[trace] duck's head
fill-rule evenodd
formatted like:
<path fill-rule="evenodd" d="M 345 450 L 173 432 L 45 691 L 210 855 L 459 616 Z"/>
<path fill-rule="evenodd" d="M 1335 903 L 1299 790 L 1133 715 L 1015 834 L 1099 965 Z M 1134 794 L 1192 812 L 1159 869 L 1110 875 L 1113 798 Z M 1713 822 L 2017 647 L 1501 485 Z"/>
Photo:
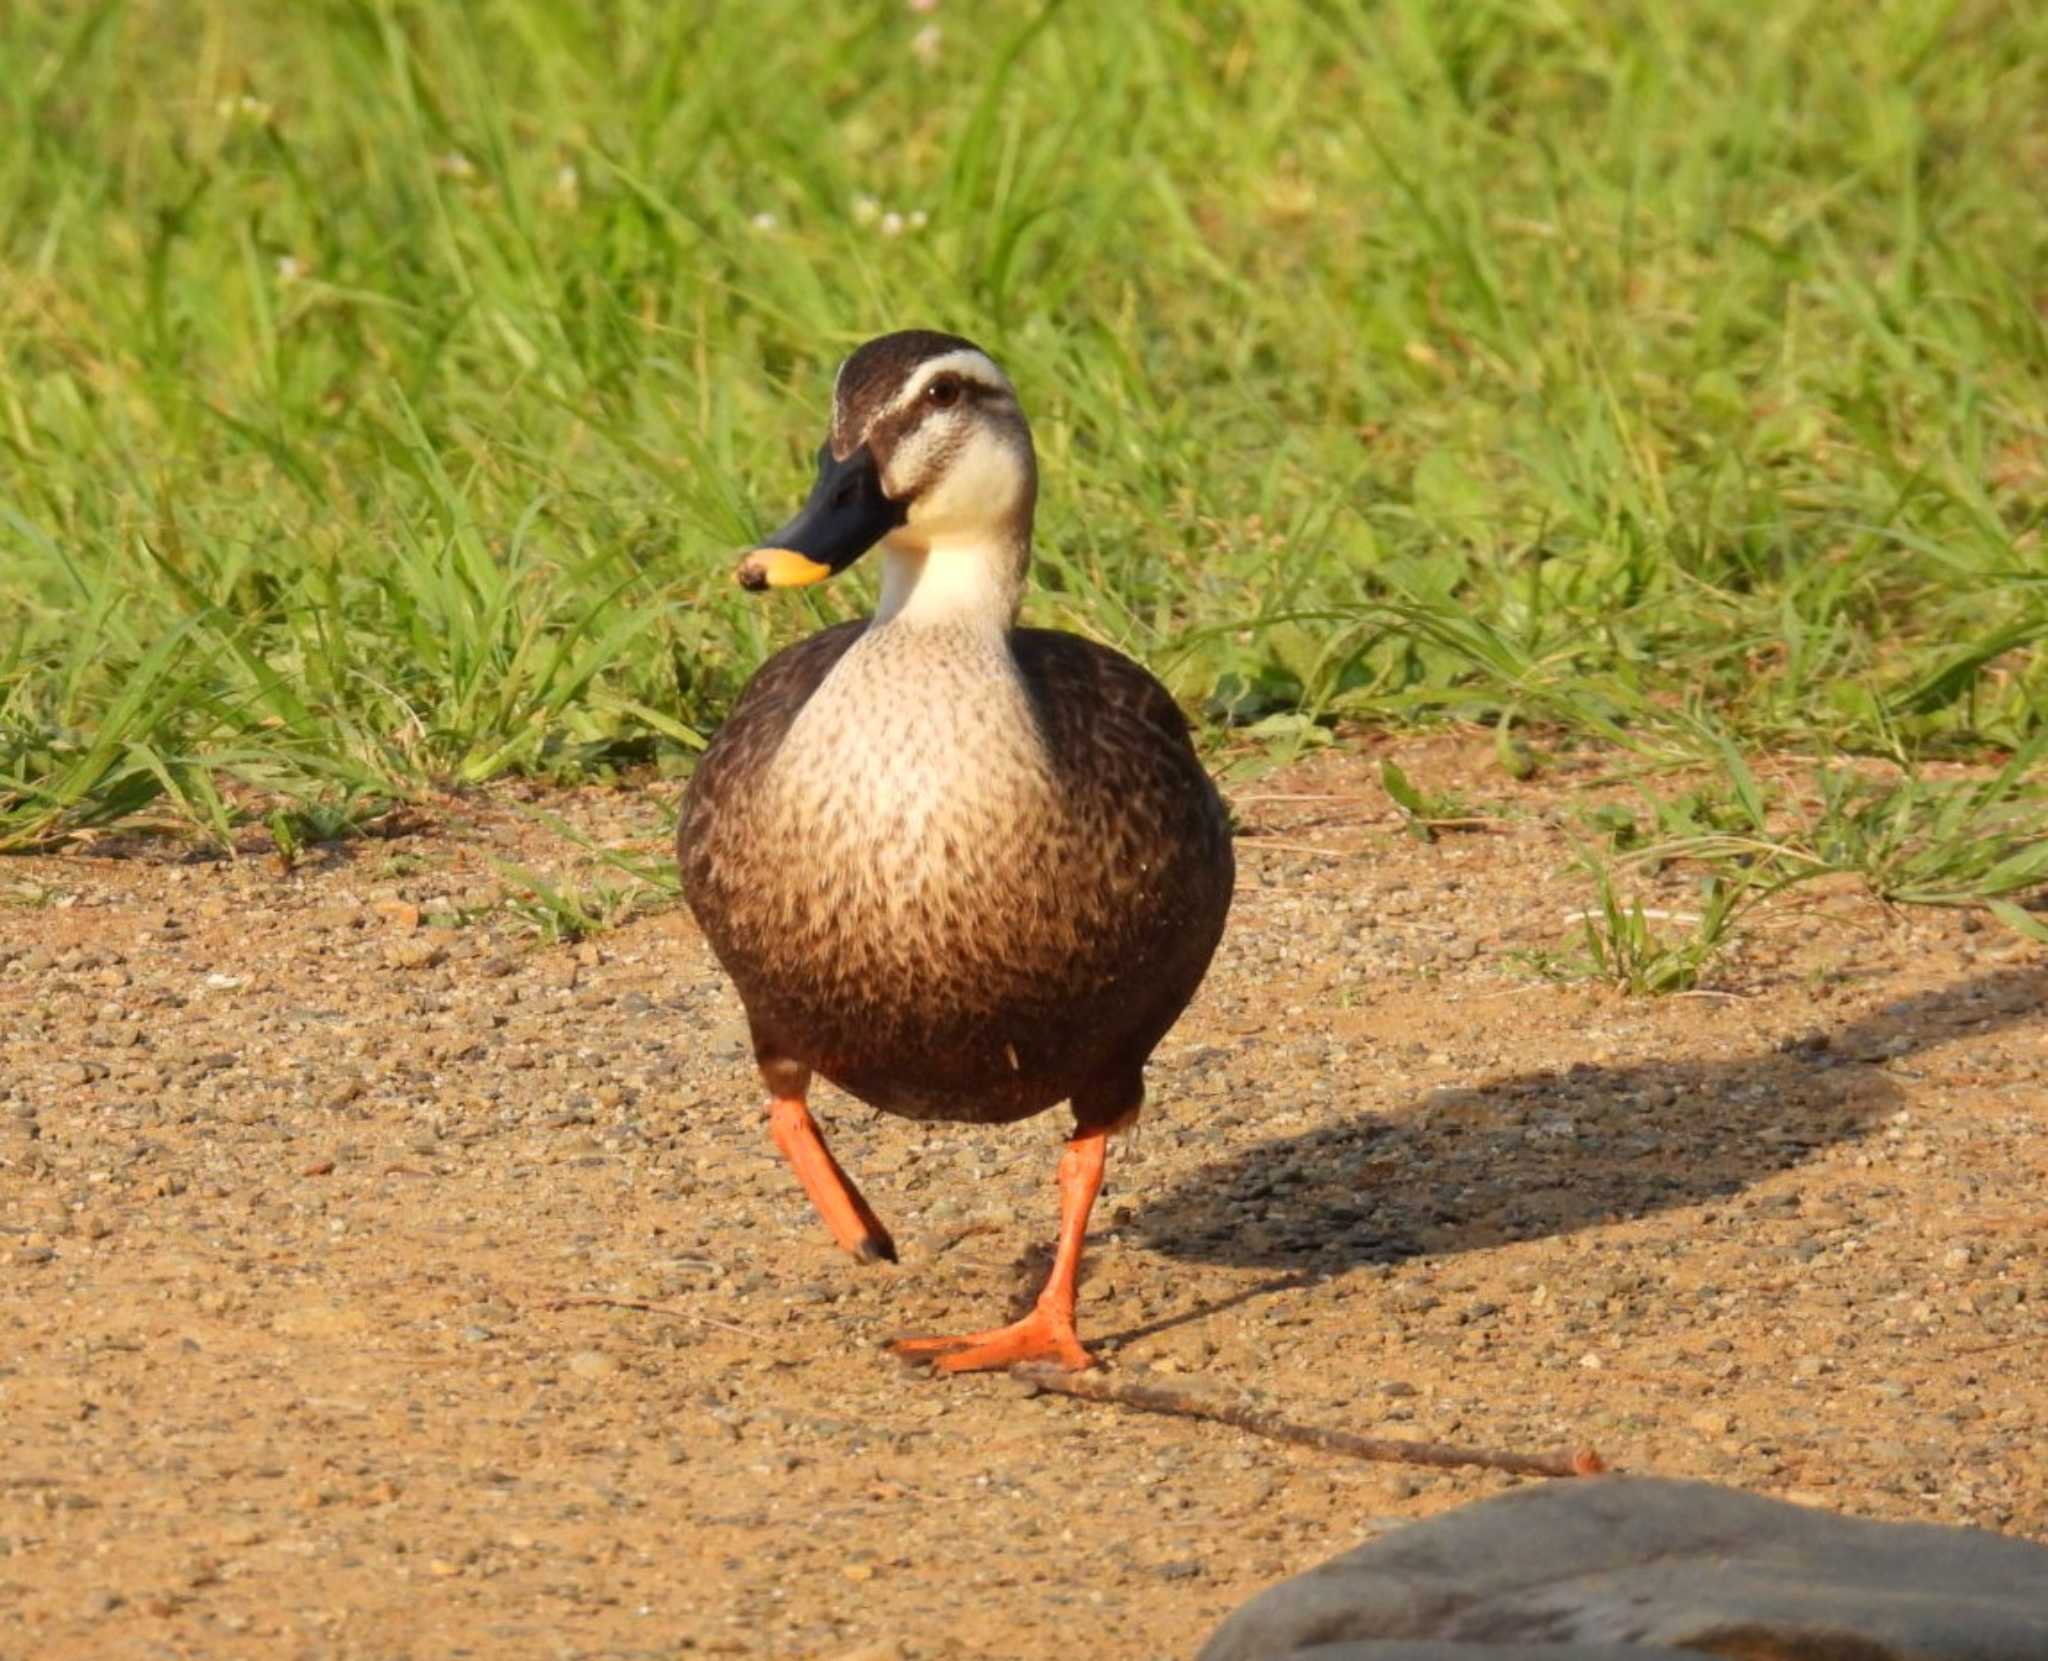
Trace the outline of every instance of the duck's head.
<path fill-rule="evenodd" d="M 839 572 L 879 542 L 887 557 L 880 616 L 913 609 L 999 608 L 1014 616 L 1026 569 L 1036 485 L 1035 458 L 1029 429 L 1008 378 L 986 353 L 962 337 L 921 330 L 889 334 L 867 342 L 846 359 L 836 376 L 831 431 L 820 451 L 817 481 L 798 515 L 743 558 L 734 575 L 748 590 L 806 585 Z"/>

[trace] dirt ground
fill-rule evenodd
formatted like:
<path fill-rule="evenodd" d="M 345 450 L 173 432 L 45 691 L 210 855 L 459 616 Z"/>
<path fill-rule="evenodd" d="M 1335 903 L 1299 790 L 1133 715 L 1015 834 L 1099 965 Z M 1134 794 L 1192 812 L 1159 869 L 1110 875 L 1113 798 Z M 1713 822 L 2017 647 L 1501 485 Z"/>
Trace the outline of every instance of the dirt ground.
<path fill-rule="evenodd" d="M 1212 1425 L 907 1371 L 876 1348 L 888 1335 L 986 1325 L 1033 1290 L 1051 1228 L 1060 1113 L 1009 1130 L 911 1126 L 823 1096 L 835 1149 L 897 1234 L 902 1264 L 863 1270 L 835 1253 L 767 1142 L 736 1002 L 679 904 L 576 945 L 542 946 L 504 903 L 508 863 L 572 876 L 589 862 L 544 816 L 622 849 L 658 848 L 673 786 L 451 802 L 404 835 L 316 850 L 293 872 L 135 838 L 0 868 L 0 1659 L 761 1656 L 877 1661 L 978 1657 L 1184 1658 L 1250 1592 L 1396 1524 L 1502 1490 L 1511 1478 L 1359 1463 Z M 2048 1540 L 2048 1365 L 2048 960 L 1961 914 L 1887 911 L 1843 889 L 1806 891 L 1766 915 L 1710 992 L 1648 1001 L 1538 978 L 1519 953 L 1560 943 L 1588 887 L 1571 865 L 1572 812 L 1601 788 L 1594 759 L 1514 784 L 1479 743 L 1440 737 L 1394 751 L 1418 783 L 1461 790 L 1498 817 L 1427 844 L 1403 833 L 1359 747 L 1239 784 L 1240 894 L 1216 971 L 1155 1062 L 1146 1120 L 1113 1154 L 1082 1299 L 1082 1328 L 1114 1373 L 1251 1395 L 1301 1422 L 1529 1450 L 1592 1444 L 1617 1466 L 1726 1481 L 1862 1515 L 1960 1521 Z M 1654 909 L 1686 909 L 1683 876 L 1646 884 Z"/>

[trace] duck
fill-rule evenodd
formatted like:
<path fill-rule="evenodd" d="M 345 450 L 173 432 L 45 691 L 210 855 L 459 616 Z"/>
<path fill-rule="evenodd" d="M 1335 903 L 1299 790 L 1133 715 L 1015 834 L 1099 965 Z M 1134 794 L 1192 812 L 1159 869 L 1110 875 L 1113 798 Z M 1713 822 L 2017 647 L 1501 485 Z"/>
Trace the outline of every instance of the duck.
<path fill-rule="evenodd" d="M 1007 1325 L 960 1335 L 895 1339 L 896 1354 L 952 1374 L 1041 1362 L 1074 1371 L 1094 1364 L 1075 1327 L 1081 1253 L 1113 1136 L 1139 1117 L 1147 1060 L 1194 996 L 1220 943 L 1235 884 L 1229 818 L 1172 694 L 1131 657 L 1075 634 L 1021 625 L 1039 477 L 1031 431 L 1010 379 L 987 352 L 961 336 L 917 328 L 868 339 L 840 364 L 812 490 L 793 519 L 741 558 L 733 575 L 750 592 L 822 582 L 880 547 L 880 590 L 872 615 L 826 628 L 770 656 L 744 688 L 687 781 L 676 833 L 683 898 L 744 1006 L 773 1142 L 839 1247 L 861 1262 L 896 1261 L 894 1238 L 831 1153 L 807 1099 L 819 1077 L 876 1110 L 912 1120 L 1007 1125 L 1068 1103 L 1075 1123 L 1057 1163 L 1058 1221 L 1052 1268 L 1028 1314 Z"/>

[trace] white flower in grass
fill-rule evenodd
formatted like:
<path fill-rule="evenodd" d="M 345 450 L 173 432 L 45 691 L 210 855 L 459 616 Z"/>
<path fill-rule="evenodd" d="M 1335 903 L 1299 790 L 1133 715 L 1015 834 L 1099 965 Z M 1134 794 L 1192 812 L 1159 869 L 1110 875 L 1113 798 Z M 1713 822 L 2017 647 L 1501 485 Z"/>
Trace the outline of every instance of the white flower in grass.
<path fill-rule="evenodd" d="M 469 158 L 458 151 L 451 151 L 434 158 L 434 168 L 443 176 L 459 180 L 466 180 L 475 176 L 476 168 Z"/>
<path fill-rule="evenodd" d="M 921 64 L 928 68 L 936 66 L 941 55 L 943 32 L 937 24 L 930 24 L 919 30 L 910 40 L 910 52 Z"/>
<path fill-rule="evenodd" d="M 925 210 L 919 209 L 905 213 L 892 209 L 882 213 L 874 224 L 883 237 L 896 238 L 910 232 L 921 231 L 928 223 L 928 215 Z"/>
<path fill-rule="evenodd" d="M 286 253 L 276 260 L 276 271 L 279 281 L 286 284 L 295 283 L 310 274 L 310 264 L 295 254 Z"/>
<path fill-rule="evenodd" d="M 872 195 L 860 194 L 855 197 L 851 205 L 851 216 L 855 224 L 863 227 L 874 224 L 882 214 L 881 204 Z"/>
<path fill-rule="evenodd" d="M 779 229 L 779 220 L 773 213 L 762 211 L 754 214 L 749 221 L 750 226 L 755 232 L 766 235 Z"/>
<path fill-rule="evenodd" d="M 580 199 L 580 173 L 574 164 L 565 162 L 558 167 L 554 180 L 551 195 L 557 206 L 567 209 L 572 209 L 577 206 Z"/>

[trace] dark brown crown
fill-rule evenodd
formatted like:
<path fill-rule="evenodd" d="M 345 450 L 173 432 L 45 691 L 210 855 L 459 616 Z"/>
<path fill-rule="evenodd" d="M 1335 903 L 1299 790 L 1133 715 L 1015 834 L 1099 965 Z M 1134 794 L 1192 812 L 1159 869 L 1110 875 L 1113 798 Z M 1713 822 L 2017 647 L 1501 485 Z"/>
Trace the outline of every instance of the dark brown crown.
<path fill-rule="evenodd" d="M 873 418 L 923 362 L 960 350 L 982 351 L 974 342 L 958 336 L 929 330 L 907 330 L 876 337 L 857 348 L 843 363 L 836 382 L 833 449 L 842 456 L 855 445 Z"/>

